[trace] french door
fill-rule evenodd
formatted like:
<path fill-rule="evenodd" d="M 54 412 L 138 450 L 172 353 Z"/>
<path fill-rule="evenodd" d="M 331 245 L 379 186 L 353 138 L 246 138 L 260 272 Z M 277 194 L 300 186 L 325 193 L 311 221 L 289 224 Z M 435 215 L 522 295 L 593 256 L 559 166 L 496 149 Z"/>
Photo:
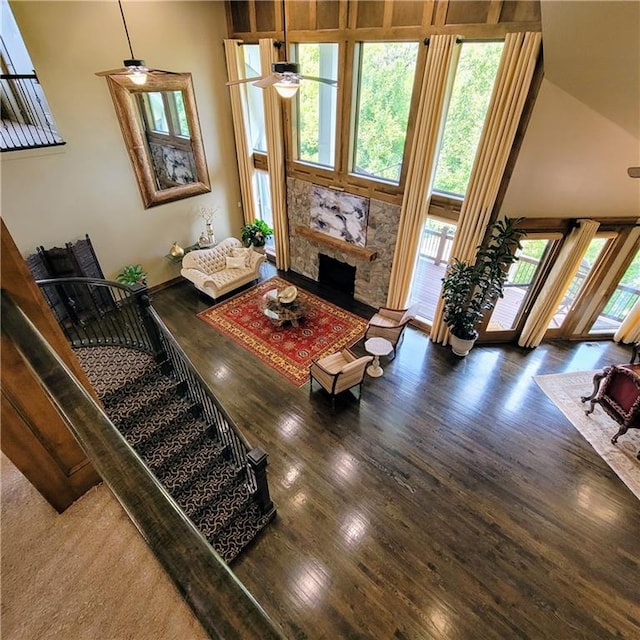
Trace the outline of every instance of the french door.
<path fill-rule="evenodd" d="M 640 238 L 632 241 L 630 237 L 633 226 L 620 229 L 604 230 L 596 234 L 584 254 L 579 268 L 556 310 L 548 326 L 545 339 L 561 338 L 574 340 L 612 337 L 628 313 L 640 298 Z M 522 242 L 522 249 L 518 251 L 519 259 L 510 269 L 504 291 L 504 298 L 499 299 L 493 311 L 480 327 L 482 341 L 502 342 L 516 340 L 554 262 L 558 255 L 563 233 L 530 233 Z"/>

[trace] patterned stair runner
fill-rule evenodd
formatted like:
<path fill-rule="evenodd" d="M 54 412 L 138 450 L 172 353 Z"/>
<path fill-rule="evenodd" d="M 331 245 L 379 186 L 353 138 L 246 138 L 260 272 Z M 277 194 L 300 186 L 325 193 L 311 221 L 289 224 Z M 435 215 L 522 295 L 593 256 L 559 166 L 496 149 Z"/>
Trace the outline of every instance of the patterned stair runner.
<path fill-rule="evenodd" d="M 151 356 L 135 350 L 118 347 L 76 348 L 76 355 L 101 399 L 112 422 L 184 512 L 223 559 L 228 562 L 234 560 L 268 523 L 269 517 L 261 513 L 245 480 L 244 471 L 226 458 L 224 447 L 202 418 L 200 408 L 185 397 L 184 386 L 162 371 Z"/>

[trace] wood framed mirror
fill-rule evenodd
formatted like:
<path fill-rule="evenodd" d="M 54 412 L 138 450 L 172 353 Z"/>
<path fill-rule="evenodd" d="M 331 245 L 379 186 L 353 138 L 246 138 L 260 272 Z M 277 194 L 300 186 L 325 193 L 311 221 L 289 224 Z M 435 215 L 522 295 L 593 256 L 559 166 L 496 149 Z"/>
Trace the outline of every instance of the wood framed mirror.
<path fill-rule="evenodd" d="M 106 77 L 117 115 L 145 208 L 209 192 L 210 186 L 191 75 L 190 73 L 174 73 L 154 71 L 148 73 L 145 85 L 134 84 L 130 74 L 114 72 L 98 73 Z"/>

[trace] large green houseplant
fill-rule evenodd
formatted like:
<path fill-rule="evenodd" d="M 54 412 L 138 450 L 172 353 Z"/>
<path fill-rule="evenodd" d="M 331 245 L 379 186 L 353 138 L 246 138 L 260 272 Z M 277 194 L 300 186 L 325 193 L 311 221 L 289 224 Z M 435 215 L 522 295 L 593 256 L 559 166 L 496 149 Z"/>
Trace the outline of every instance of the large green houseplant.
<path fill-rule="evenodd" d="M 486 313 L 494 308 L 498 298 L 503 297 L 503 289 L 510 265 L 517 261 L 516 251 L 521 247 L 520 240 L 527 233 L 518 226 L 522 218 L 515 219 L 505 218 L 491 225 L 489 236 L 486 242 L 478 247 L 474 263 L 453 259 L 447 269 L 443 282 L 442 292 L 443 304 L 443 320 L 450 329 L 452 349 L 456 355 L 467 355 L 478 336 L 477 327 Z"/>
<path fill-rule="evenodd" d="M 260 247 L 264 246 L 266 242 L 273 234 L 273 230 L 262 220 L 258 219 L 253 222 L 242 227 L 241 232 L 241 239 L 245 247 L 253 246 L 256 247 Z"/>

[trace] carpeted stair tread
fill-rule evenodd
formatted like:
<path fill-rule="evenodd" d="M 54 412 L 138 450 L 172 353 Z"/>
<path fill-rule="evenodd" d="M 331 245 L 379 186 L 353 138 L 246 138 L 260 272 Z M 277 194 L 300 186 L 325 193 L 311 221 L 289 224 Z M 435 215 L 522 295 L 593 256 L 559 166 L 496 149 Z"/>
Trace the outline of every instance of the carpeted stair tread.
<path fill-rule="evenodd" d="M 149 354 L 132 349 L 116 346 L 102 346 L 98 347 L 84 347 L 73 349 L 76 356 L 95 390 L 101 398 L 109 394 L 143 376 L 149 371 L 157 368 L 154 358 Z"/>
<path fill-rule="evenodd" d="M 188 484 L 174 485 L 170 491 L 175 500 L 184 508 L 188 515 L 203 507 L 214 497 L 223 492 L 232 491 L 234 486 L 240 483 L 244 480 L 243 470 L 233 465 L 223 457 L 224 449 L 221 449 L 221 459 L 194 474 Z"/>
<path fill-rule="evenodd" d="M 175 389 L 180 385 L 172 378 L 162 373 L 159 369 L 155 368 L 146 372 L 143 376 L 101 397 L 104 407 L 117 409 L 119 413 L 123 414 L 128 410 L 132 411 L 136 408 L 151 403 L 160 398 L 170 389 Z"/>
<path fill-rule="evenodd" d="M 198 481 L 200 477 L 206 477 L 210 488 L 222 489 L 235 480 L 238 474 L 238 470 L 228 464 L 221 464 L 223 448 L 211 441 L 211 447 L 203 447 L 184 452 L 185 457 L 180 459 L 172 459 L 159 467 L 152 470 L 158 479 L 176 500 L 187 491 L 194 491 L 193 487 Z"/>
<path fill-rule="evenodd" d="M 270 521 L 271 516 L 261 514 L 259 507 L 255 502 L 251 502 L 217 535 L 208 540 L 221 557 L 228 563 L 232 562 L 248 544 L 252 542 Z"/>
<path fill-rule="evenodd" d="M 165 428 L 170 424 L 179 420 L 188 421 L 198 414 L 199 408 L 176 393 L 171 393 L 158 402 L 141 408 L 137 411 L 128 415 L 124 420 L 118 420 L 109 412 L 110 417 L 120 432 L 128 439 L 135 439 L 137 434 L 141 437 L 140 430 L 146 428 L 147 440 L 154 433 Z"/>
<path fill-rule="evenodd" d="M 200 455 L 204 455 L 210 460 L 216 460 L 221 454 L 220 446 L 204 431 L 195 431 L 180 433 L 178 425 L 172 429 L 172 435 L 166 438 L 156 439 L 152 442 L 141 443 L 135 449 L 151 469 L 155 472 L 176 464 L 180 464 L 185 460 Z"/>
<path fill-rule="evenodd" d="M 248 486 L 244 483 L 235 481 L 230 483 L 224 490 L 214 493 L 204 490 L 184 494 L 177 499 L 178 503 L 189 518 L 196 524 L 204 520 L 212 520 L 217 522 L 221 528 L 239 511 L 244 508 L 252 496 Z"/>

